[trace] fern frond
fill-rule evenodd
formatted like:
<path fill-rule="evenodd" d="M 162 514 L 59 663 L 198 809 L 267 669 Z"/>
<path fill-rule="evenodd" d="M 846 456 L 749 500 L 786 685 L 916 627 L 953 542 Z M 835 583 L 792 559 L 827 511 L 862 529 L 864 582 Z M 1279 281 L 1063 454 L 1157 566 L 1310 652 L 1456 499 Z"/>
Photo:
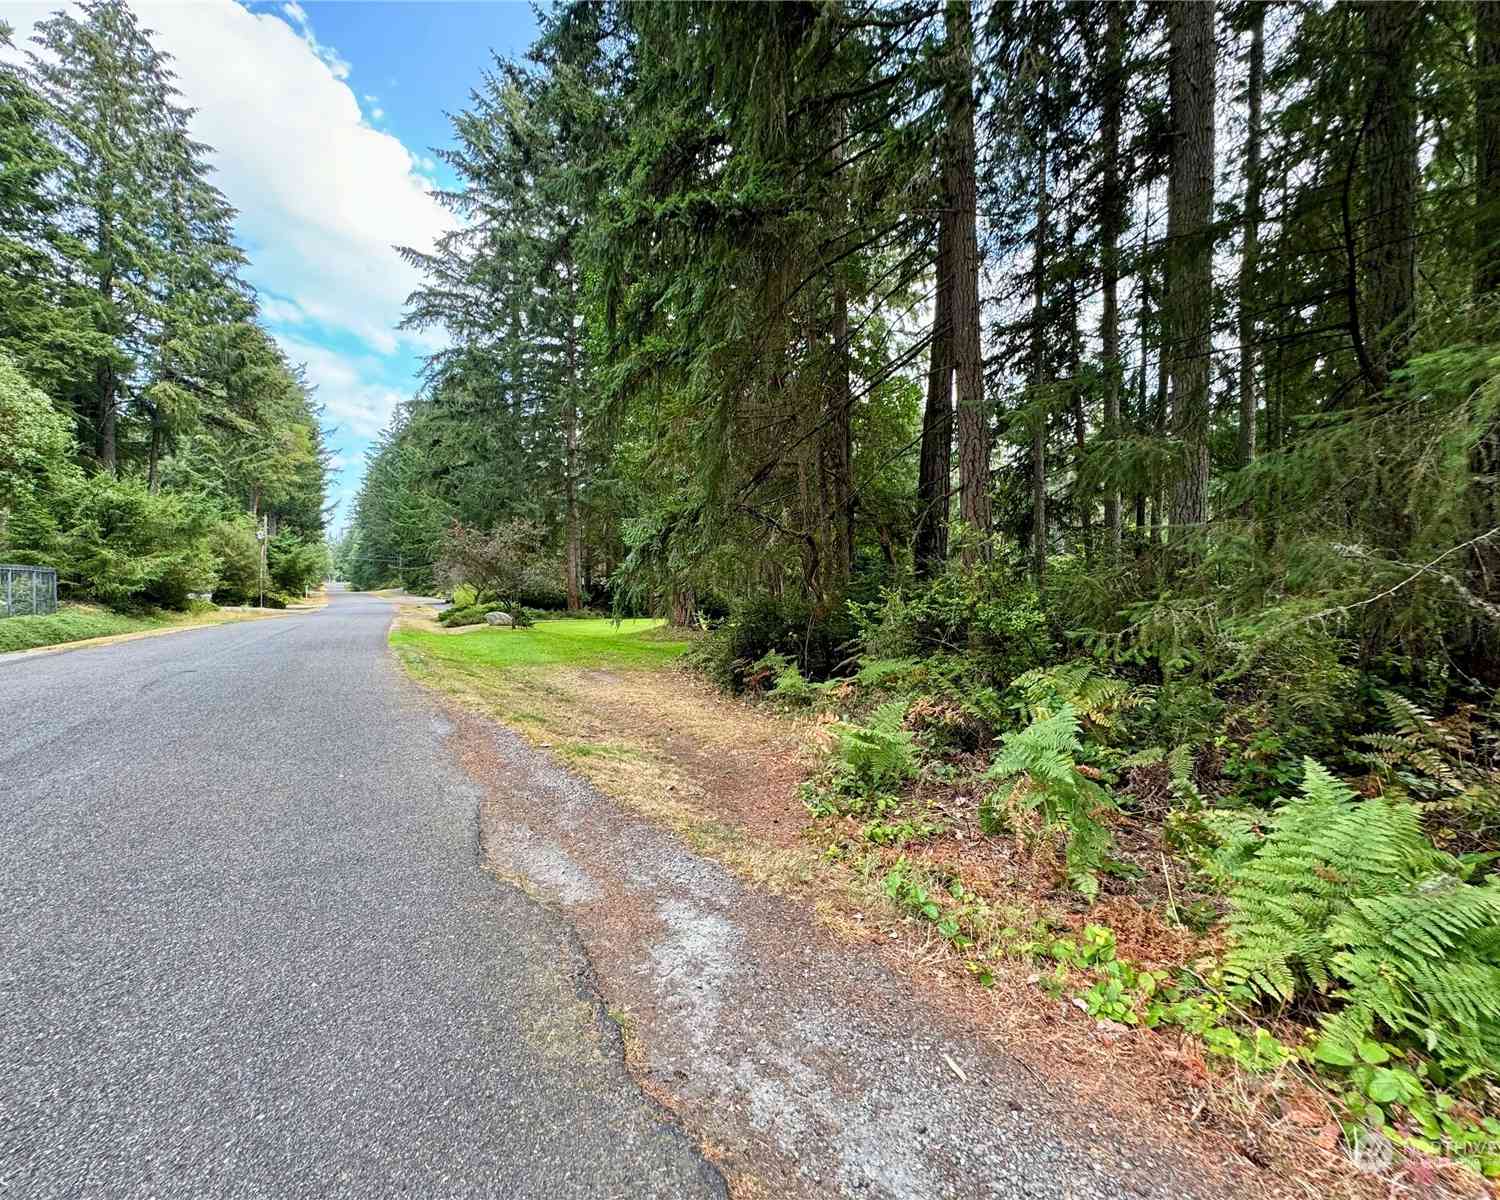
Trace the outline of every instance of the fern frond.
<path fill-rule="evenodd" d="M 1324 1019 L 1324 1037 L 1354 1047 L 1378 1025 L 1393 1035 L 1412 1038 L 1450 1064 L 1467 1063 L 1491 1072 L 1500 1069 L 1500 885 L 1463 882 L 1461 862 L 1435 849 L 1422 832 L 1416 807 L 1387 797 L 1360 798 L 1318 764 L 1308 760 L 1300 793 L 1269 820 L 1268 833 L 1250 856 L 1229 867 L 1231 913 L 1227 923 L 1232 946 L 1225 960 L 1226 980 L 1283 1003 L 1305 988 L 1333 993 L 1345 1007 Z M 1413 707 L 1401 710 L 1409 721 L 1421 712 Z"/>
<path fill-rule="evenodd" d="M 1007 734 L 986 778 L 996 782 L 1019 780 L 1022 785 L 1011 792 L 1030 807 L 1040 808 L 1046 825 L 1066 829 L 1068 836 L 1065 858 L 1069 883 L 1090 900 L 1098 893 L 1098 873 L 1113 842 L 1108 827 L 1099 820 L 1101 812 L 1115 806 L 1109 793 L 1081 770 L 1076 760 L 1083 749 L 1079 734 L 1080 716 L 1070 703 L 1063 702 L 1055 713 L 1035 720 L 1023 730 Z"/>
<path fill-rule="evenodd" d="M 1034 669 L 1016 677 L 1011 686 L 1022 696 L 1028 714 L 1035 720 L 1046 719 L 1057 714 L 1064 705 L 1072 708 L 1082 722 L 1099 731 L 1113 729 L 1122 714 L 1148 701 L 1153 689 L 1133 685 L 1128 681 L 1099 671 L 1090 659 L 1077 659 L 1059 665 Z"/>

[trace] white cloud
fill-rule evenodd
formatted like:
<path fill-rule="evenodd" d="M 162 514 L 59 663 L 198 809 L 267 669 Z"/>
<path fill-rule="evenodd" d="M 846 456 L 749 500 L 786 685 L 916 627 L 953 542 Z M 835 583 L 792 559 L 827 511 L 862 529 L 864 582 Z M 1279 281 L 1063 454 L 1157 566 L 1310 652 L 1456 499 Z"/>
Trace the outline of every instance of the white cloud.
<path fill-rule="evenodd" d="M 324 407 L 327 420 L 360 440 L 372 438 L 386 426 L 396 405 L 406 398 L 404 393 L 387 379 L 384 363 L 372 356 L 341 353 L 282 332 L 276 338 L 292 362 L 305 364 L 308 381 L 316 388 L 316 399 Z"/>
<path fill-rule="evenodd" d="M 303 325 L 307 320 L 307 314 L 293 301 L 262 293 L 259 297 L 259 306 L 262 315 L 267 322 L 276 325 Z"/>
<path fill-rule="evenodd" d="M 371 115 L 374 120 L 380 120 L 384 118 L 385 114 L 385 110 L 382 108 L 377 106 L 372 111 Z"/>

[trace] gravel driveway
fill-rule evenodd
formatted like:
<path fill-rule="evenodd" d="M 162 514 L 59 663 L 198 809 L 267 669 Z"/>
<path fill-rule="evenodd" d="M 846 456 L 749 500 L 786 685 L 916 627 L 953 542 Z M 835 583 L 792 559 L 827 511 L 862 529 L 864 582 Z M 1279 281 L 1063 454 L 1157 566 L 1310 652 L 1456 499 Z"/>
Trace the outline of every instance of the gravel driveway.
<path fill-rule="evenodd" d="M 623 1070 L 617 1028 L 602 1015 L 576 935 L 550 910 L 497 881 L 481 864 L 476 817 L 480 792 L 443 746 L 449 729 L 384 652 L 390 603 L 341 593 L 322 611 L 0 663 L 0 1196 L 51 1197 L 690 1197 L 723 1195 L 723 1182 L 664 1112 L 644 1097 Z"/>

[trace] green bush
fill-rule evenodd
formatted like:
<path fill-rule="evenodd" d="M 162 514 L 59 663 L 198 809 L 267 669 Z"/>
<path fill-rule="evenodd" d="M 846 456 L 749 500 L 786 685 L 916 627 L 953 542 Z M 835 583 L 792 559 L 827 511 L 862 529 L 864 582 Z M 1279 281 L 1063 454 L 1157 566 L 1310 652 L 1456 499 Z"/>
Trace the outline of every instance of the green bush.
<path fill-rule="evenodd" d="M 551 578 L 549 572 L 540 570 L 529 573 L 516 590 L 513 599 L 517 607 L 525 607 L 548 612 L 566 610 L 567 594 L 563 585 Z"/>
<path fill-rule="evenodd" d="M 743 601 L 720 626 L 698 644 L 690 655 L 690 661 L 726 690 L 742 691 L 755 664 L 774 652 L 794 664 L 806 679 L 825 680 L 837 674 L 846 663 L 846 651 L 856 633 L 854 622 L 845 612 L 819 617 L 810 605 L 801 601 L 762 596 Z"/>
<path fill-rule="evenodd" d="M 1056 649 L 1050 627 L 1035 588 L 1007 563 L 998 561 L 969 571 L 958 566 L 927 583 L 883 589 L 877 601 L 850 607 L 862 656 L 872 660 L 898 660 L 945 652 L 963 652 L 972 677 L 981 682 L 1007 684 L 1016 676 L 1047 661 Z"/>
<path fill-rule="evenodd" d="M 471 604 L 462 607 L 456 606 L 442 611 L 439 616 L 439 622 L 445 626 L 458 627 L 484 623 L 485 613 L 492 610 L 483 605 Z"/>
<path fill-rule="evenodd" d="M 76 485 L 82 477 L 73 462 L 75 447 L 70 421 L 16 367 L 9 357 L 0 353 L 0 442 L 0 545 L 7 558 L 19 557 L 9 551 L 11 546 L 38 551 L 45 561 L 53 547 L 50 543 L 57 534 L 55 514 L 48 510 L 47 499 L 59 491 Z"/>
<path fill-rule="evenodd" d="M 186 607 L 189 593 L 212 590 L 219 565 L 209 540 L 217 515 L 205 499 L 182 493 L 151 493 L 143 480 L 100 474 L 77 483 L 60 501 L 67 510 L 67 534 L 57 561 L 61 581 L 73 592 L 90 596 L 116 607 L 146 604 L 181 610 Z"/>
<path fill-rule="evenodd" d="M 233 519 L 218 521 L 207 532 L 207 543 L 218 563 L 218 580 L 212 592 L 219 603 L 242 604 L 258 600 L 260 584 L 260 547 L 255 535 L 254 522 L 247 515 Z"/>
<path fill-rule="evenodd" d="M 483 624 L 487 613 L 494 611 L 506 611 L 512 618 L 514 628 L 526 628 L 534 625 L 536 617 L 532 612 L 520 607 L 508 608 L 502 605 L 486 604 L 473 604 L 463 607 L 454 607 L 443 611 L 438 618 L 441 624 L 451 627 L 459 627 Z"/>
<path fill-rule="evenodd" d="M 278 590 L 291 594 L 300 594 L 319 583 L 324 576 L 328 563 L 327 549 L 322 542 L 306 542 L 291 531 L 284 531 L 269 541 L 267 548 L 267 568 L 269 577 Z"/>

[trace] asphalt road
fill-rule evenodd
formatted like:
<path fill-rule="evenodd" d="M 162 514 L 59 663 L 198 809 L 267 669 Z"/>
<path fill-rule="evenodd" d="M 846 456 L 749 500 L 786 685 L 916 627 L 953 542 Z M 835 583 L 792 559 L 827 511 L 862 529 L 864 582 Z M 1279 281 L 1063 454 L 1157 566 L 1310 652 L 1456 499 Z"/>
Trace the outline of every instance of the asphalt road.
<path fill-rule="evenodd" d="M 723 1184 L 690 1143 L 632 1084 L 621 1064 L 617 1035 L 593 998 L 576 936 L 553 913 L 496 880 L 479 863 L 475 786 L 445 752 L 443 720 L 392 663 L 384 647 L 391 605 L 373 597 L 338 594 L 324 611 L 0 662 L 0 1197 L 64 1197 L 690 1197 L 723 1195 Z"/>

